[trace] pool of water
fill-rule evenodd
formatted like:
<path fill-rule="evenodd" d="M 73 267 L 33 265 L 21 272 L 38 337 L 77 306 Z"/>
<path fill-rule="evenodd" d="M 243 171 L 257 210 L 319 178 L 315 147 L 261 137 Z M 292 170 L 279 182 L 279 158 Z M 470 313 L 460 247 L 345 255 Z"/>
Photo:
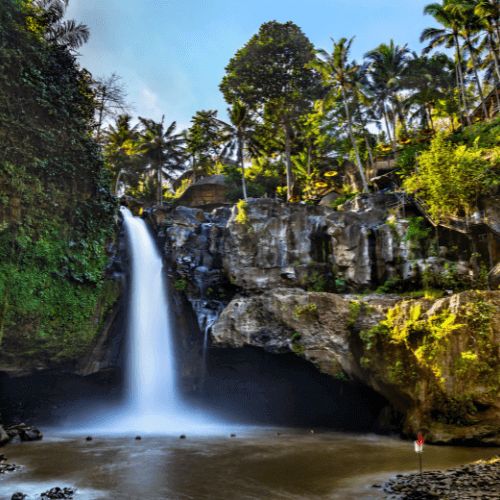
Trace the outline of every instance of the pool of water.
<path fill-rule="evenodd" d="M 22 470 L 3 475 L 0 479 L 0 499 L 10 499 L 14 491 L 21 491 L 33 499 L 54 486 L 78 488 L 76 499 L 87 500 L 115 499 L 126 500 L 270 500 L 377 499 L 382 495 L 370 486 L 399 474 L 418 471 L 418 459 L 412 443 L 394 437 L 317 431 L 312 435 L 308 430 L 261 428 L 234 428 L 236 437 L 230 437 L 230 433 L 206 435 L 166 436 L 145 435 L 138 441 L 132 433 L 128 436 L 94 435 L 92 441 L 85 441 L 85 435 L 60 435 L 54 430 L 44 430 L 43 441 L 9 445 L 1 450 L 8 456 L 8 462 L 23 465 Z M 445 468 L 498 455 L 497 448 L 440 447 L 424 445 L 423 461 L 424 469 Z"/>

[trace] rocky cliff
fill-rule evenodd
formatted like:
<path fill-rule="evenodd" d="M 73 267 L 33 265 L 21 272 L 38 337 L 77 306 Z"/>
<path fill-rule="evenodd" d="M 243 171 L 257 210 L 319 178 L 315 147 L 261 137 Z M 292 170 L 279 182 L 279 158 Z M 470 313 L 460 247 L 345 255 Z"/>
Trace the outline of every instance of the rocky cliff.
<path fill-rule="evenodd" d="M 249 200 L 245 207 L 218 208 L 208 214 L 199 209 L 180 207 L 173 210 L 157 207 L 145 211 L 144 216 L 155 228 L 173 273 L 173 285 L 189 298 L 207 343 L 217 347 L 257 346 L 271 353 L 294 352 L 334 378 L 362 382 L 388 399 L 386 427 L 400 430 L 409 435 L 424 429 L 430 442 L 469 442 L 500 445 L 500 401 L 496 379 L 499 345 L 498 309 L 500 298 L 499 291 L 482 295 L 466 292 L 435 300 L 369 293 L 376 287 L 398 277 L 417 284 L 424 271 L 441 272 L 453 268 L 467 280 L 472 264 L 459 252 L 455 261 L 445 260 L 446 248 L 440 247 L 438 256 L 419 258 L 406 237 L 410 223 L 407 218 L 390 216 L 386 207 L 394 203 L 393 194 L 359 195 L 336 212 L 328 207 L 281 203 L 272 199 Z M 479 327 L 474 321 L 477 315 L 485 320 Z"/>

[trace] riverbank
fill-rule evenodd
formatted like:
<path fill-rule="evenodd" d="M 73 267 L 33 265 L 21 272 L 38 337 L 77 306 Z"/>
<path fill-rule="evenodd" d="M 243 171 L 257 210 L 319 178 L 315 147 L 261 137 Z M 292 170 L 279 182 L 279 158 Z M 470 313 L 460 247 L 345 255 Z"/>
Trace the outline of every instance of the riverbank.
<path fill-rule="evenodd" d="M 434 500 L 438 499 L 455 500 L 473 500 L 477 499 L 488 500 L 500 500 L 500 455 L 486 461 L 480 460 L 460 467 L 444 470 L 426 471 L 421 474 L 400 474 L 394 479 L 390 479 L 383 484 L 382 488 L 385 493 L 384 500 Z"/>

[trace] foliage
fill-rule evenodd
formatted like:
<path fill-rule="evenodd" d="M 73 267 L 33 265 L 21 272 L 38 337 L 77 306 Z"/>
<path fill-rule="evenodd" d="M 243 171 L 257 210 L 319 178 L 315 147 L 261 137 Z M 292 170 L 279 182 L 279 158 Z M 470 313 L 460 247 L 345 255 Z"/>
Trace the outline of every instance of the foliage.
<path fill-rule="evenodd" d="M 432 418 L 437 421 L 444 424 L 452 424 L 458 426 L 467 426 L 472 425 L 478 421 L 470 418 L 470 415 L 474 415 L 477 411 L 470 394 L 459 394 L 455 393 L 449 396 L 443 390 L 436 390 L 432 398 L 431 405 L 433 409 L 431 413 Z"/>
<path fill-rule="evenodd" d="M 421 217 L 408 217 L 409 225 L 404 239 L 402 240 L 405 242 L 409 242 L 412 252 L 419 250 L 423 247 L 427 246 L 427 243 L 431 241 L 429 237 L 432 232 L 432 228 L 425 228 L 425 220 Z"/>
<path fill-rule="evenodd" d="M 186 289 L 187 285 L 187 280 L 183 278 L 176 280 L 173 284 L 175 289 L 179 291 L 183 291 Z"/>
<path fill-rule="evenodd" d="M 294 352 L 298 355 L 302 354 L 304 350 L 304 345 L 300 342 L 301 336 L 302 335 L 298 333 L 294 333 L 291 338 L 291 344 L 293 353 Z"/>
<path fill-rule="evenodd" d="M 349 327 L 353 326 L 358 318 L 362 308 L 362 304 L 359 302 L 355 301 L 351 301 L 349 304 L 349 308 L 350 312 L 349 314 L 349 318 L 346 324 L 348 328 Z"/>
<path fill-rule="evenodd" d="M 397 173 L 402 177 L 407 177 L 412 175 L 414 171 L 416 164 L 416 158 L 418 154 L 428 149 L 428 145 L 416 144 L 405 148 L 400 154 L 396 161 L 396 166 L 398 169 Z"/>
<path fill-rule="evenodd" d="M 347 201 L 354 198 L 359 192 L 355 190 L 352 190 L 350 186 L 345 184 L 343 186 L 343 191 L 341 196 L 331 204 L 329 205 L 331 209 L 332 208 L 337 207 L 344 204 Z"/>
<path fill-rule="evenodd" d="M 407 178 L 404 182 L 405 189 L 410 193 L 416 193 L 425 198 L 431 214 L 438 218 L 457 214 L 461 212 L 470 215 L 477 205 L 479 195 L 498 181 L 498 177 L 491 170 L 491 163 L 484 158 L 484 151 L 478 148 L 471 148 L 464 145 L 455 146 L 440 133 L 431 142 L 430 150 L 422 152 L 419 158 L 419 167 L 417 173 Z"/>
<path fill-rule="evenodd" d="M 401 292 L 403 283 L 401 277 L 397 276 L 388 280 L 382 285 L 378 287 L 375 291 L 375 293 L 385 294 Z"/>
<path fill-rule="evenodd" d="M 248 206 L 249 206 L 248 202 L 244 200 L 240 200 L 237 204 L 238 214 L 235 219 L 235 221 L 245 226 L 249 226 L 249 221 L 247 211 Z"/>
<path fill-rule="evenodd" d="M 337 292 L 338 293 L 344 293 L 346 289 L 346 278 L 342 277 L 335 279 L 335 284 Z"/>
<path fill-rule="evenodd" d="M 14 338 L 50 339 L 62 343 L 91 338 L 96 332 L 93 313 L 105 293 L 101 272 L 107 261 L 103 246 L 112 237 L 117 201 L 110 191 L 111 179 L 104 163 L 100 148 L 92 136 L 95 107 L 88 72 L 79 68 L 75 57 L 66 46 L 46 41 L 39 23 L 41 14 L 28 3 L 4 0 L 0 12 L 0 64 L 3 70 L 0 79 L 0 177 L 4 189 L 10 193 L 8 202 L 15 215 L 8 220 L 0 239 L 0 304 L 0 334 L 10 341 Z"/>
<path fill-rule="evenodd" d="M 252 109 L 259 110 L 265 118 L 265 127 L 276 129 L 281 127 L 285 135 L 285 150 L 287 173 L 288 199 L 292 198 L 292 175 L 290 155 L 290 140 L 294 115 L 298 109 L 310 107 L 313 100 L 320 96 L 321 88 L 318 73 L 306 66 L 313 56 L 313 45 L 296 25 L 291 22 L 282 24 L 275 21 L 262 24 L 259 30 L 242 49 L 238 51 L 225 68 L 226 73 L 219 87 L 227 103 L 234 105 L 237 101 Z"/>
<path fill-rule="evenodd" d="M 421 278 L 424 289 L 447 290 L 461 291 L 469 289 L 472 285 L 470 279 L 459 274 L 456 269 L 457 266 L 445 264 L 443 270 L 438 273 L 434 273 L 428 266 L 424 271 Z"/>
<path fill-rule="evenodd" d="M 251 184 L 246 186 L 247 197 L 252 198 L 259 198 L 263 196 L 265 192 L 265 187 L 255 184 Z M 232 200 L 234 201 L 243 199 L 243 190 L 241 186 L 237 188 L 231 189 L 226 192 L 225 196 L 228 200 Z"/>
<path fill-rule="evenodd" d="M 307 274 L 304 278 L 302 282 L 308 292 L 324 292 L 324 289 L 326 281 L 319 271 L 313 270 L 312 272 Z"/>
<path fill-rule="evenodd" d="M 317 310 L 317 306 L 315 303 L 311 303 L 304 306 L 295 305 L 295 309 L 292 317 L 296 321 L 298 321 L 300 316 L 307 317 L 312 317 L 316 311 Z"/>

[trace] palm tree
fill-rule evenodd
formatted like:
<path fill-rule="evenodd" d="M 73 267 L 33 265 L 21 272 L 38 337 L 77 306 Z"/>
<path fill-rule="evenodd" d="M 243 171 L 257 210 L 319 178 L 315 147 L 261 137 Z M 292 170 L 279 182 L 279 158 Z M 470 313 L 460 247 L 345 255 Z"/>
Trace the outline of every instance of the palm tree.
<path fill-rule="evenodd" d="M 134 127 L 130 128 L 130 121 L 132 117 L 127 114 L 122 114 L 117 117 L 115 126 L 109 125 L 107 130 L 105 130 L 103 134 L 105 142 L 104 149 L 106 158 L 110 164 L 112 174 L 116 177 L 115 190 L 115 194 L 117 194 L 121 174 L 131 173 L 129 171 L 132 166 L 137 166 L 137 156 L 131 155 L 130 152 L 139 136 L 137 128 L 140 124 L 136 124 Z"/>
<path fill-rule="evenodd" d="M 369 77 L 369 63 L 366 62 L 360 65 L 353 61 L 352 65 L 357 68 L 352 75 L 354 101 L 356 112 L 355 116 L 359 119 L 360 127 L 364 137 L 366 146 L 368 153 L 371 167 L 374 172 L 375 170 L 373 156 L 367 129 L 367 124 L 370 121 L 380 127 L 378 121 L 374 119 L 374 115 L 372 110 L 373 98 L 374 97 L 369 90 L 370 84 Z"/>
<path fill-rule="evenodd" d="M 207 110 L 209 111 L 202 110 L 196 112 L 191 121 L 194 124 L 185 132 L 185 141 L 186 145 L 185 152 L 191 157 L 193 174 L 192 179 L 193 184 L 196 180 L 196 169 L 201 166 L 206 171 L 213 157 L 219 157 L 218 145 L 219 135 L 219 126 L 217 123 L 217 111 Z"/>
<path fill-rule="evenodd" d="M 185 158 L 182 146 L 184 142 L 184 137 L 183 133 L 175 134 L 176 122 L 174 122 L 164 131 L 163 123 L 164 119 L 164 114 L 160 123 L 140 117 L 139 119 L 143 126 L 143 130 L 139 134 L 138 138 L 133 142 L 132 153 L 140 155 L 149 165 L 151 175 L 157 174 L 157 197 L 160 207 L 163 203 L 162 187 L 163 179 L 163 175 L 172 178 L 172 171 L 178 171 L 184 168 L 183 162 Z"/>
<path fill-rule="evenodd" d="M 388 100 L 392 108 L 394 137 L 393 138 L 393 149 L 395 149 L 396 133 L 396 120 L 399 114 L 401 121 L 404 121 L 401 111 L 401 105 L 397 96 L 398 89 L 400 90 L 410 52 L 406 45 L 402 47 L 395 45 L 391 38 L 390 44 L 381 44 L 377 48 L 366 53 L 365 58 L 371 63 L 370 72 L 375 87 L 382 96 L 382 100 Z M 387 111 L 385 111 L 385 118 L 387 121 Z"/>
<path fill-rule="evenodd" d="M 472 65 L 475 77 L 477 87 L 480 97 L 482 105 L 486 118 L 489 118 L 489 114 L 485 102 L 483 94 L 476 61 L 476 50 L 473 45 L 474 41 L 470 38 L 488 25 L 486 21 L 475 14 L 475 5 L 469 1 L 465 2 L 464 0 L 450 0 L 445 8 L 455 15 L 459 16 L 462 22 L 462 26 L 459 34 L 464 38 L 466 46 L 470 55 L 470 61 Z"/>
<path fill-rule="evenodd" d="M 498 51 L 498 45 L 500 42 L 500 0 L 474 0 L 475 8 L 475 14 L 480 17 L 485 19 L 488 24 L 493 28 L 496 34 L 496 39 L 497 49 Z"/>
<path fill-rule="evenodd" d="M 424 123 L 430 123 L 430 127 L 434 130 L 434 125 L 432 117 L 432 111 L 438 101 L 446 99 L 445 91 L 452 86 L 452 76 L 447 68 L 450 66 L 451 62 L 446 55 L 439 53 L 434 54 L 431 58 L 424 55 L 418 57 L 414 52 L 413 59 L 409 61 L 407 75 L 405 79 L 405 86 L 414 92 L 405 100 L 405 105 L 411 108 L 416 105 L 419 109 L 417 113 L 423 118 Z"/>
<path fill-rule="evenodd" d="M 355 152 L 356 160 L 360 175 L 362 180 L 364 191 L 368 193 L 368 187 L 363 170 L 355 138 L 353 134 L 351 114 L 349 109 L 348 90 L 352 88 L 352 76 L 358 68 L 348 64 L 347 59 L 354 36 L 348 42 L 346 38 L 340 39 L 338 43 L 332 39 L 334 46 L 333 54 L 329 54 L 325 51 L 321 49 L 315 51 L 316 57 L 308 64 L 313 68 L 319 71 L 322 77 L 324 85 L 330 89 L 322 101 L 325 107 L 336 98 L 338 88 L 341 91 L 351 144 Z"/>
<path fill-rule="evenodd" d="M 232 107 L 227 110 L 229 115 L 230 123 L 227 123 L 221 120 L 216 120 L 217 124 L 222 126 L 220 137 L 220 142 L 225 145 L 220 154 L 221 158 L 231 156 L 236 149 L 238 161 L 242 174 L 242 186 L 244 200 L 247 196 L 245 177 L 245 164 L 244 162 L 245 156 L 252 157 L 257 157 L 259 150 L 259 145 L 255 138 L 255 127 L 254 116 L 250 109 L 240 101 L 235 101 Z M 247 151 L 246 155 L 243 153 Z"/>
<path fill-rule="evenodd" d="M 424 14 L 432 16 L 444 28 L 425 28 L 420 37 L 420 42 L 429 41 L 429 45 L 424 49 L 423 54 L 427 53 L 435 47 L 445 45 L 446 48 L 454 47 L 456 52 L 458 75 L 467 122 L 469 126 L 471 125 L 470 114 L 465 91 L 464 79 L 462 71 L 462 66 L 461 51 L 459 39 L 462 28 L 462 20 L 460 16 L 446 8 L 451 0 L 443 0 L 443 4 L 435 3 L 427 5 L 424 9 Z"/>
<path fill-rule="evenodd" d="M 70 0 L 33 0 L 31 5 L 39 12 L 41 21 L 46 27 L 44 37 L 48 42 L 67 46 L 72 49 L 76 49 L 88 41 L 90 34 L 88 27 L 82 24 L 76 25 L 75 20 L 61 21 L 64 16 L 66 8 Z"/>

